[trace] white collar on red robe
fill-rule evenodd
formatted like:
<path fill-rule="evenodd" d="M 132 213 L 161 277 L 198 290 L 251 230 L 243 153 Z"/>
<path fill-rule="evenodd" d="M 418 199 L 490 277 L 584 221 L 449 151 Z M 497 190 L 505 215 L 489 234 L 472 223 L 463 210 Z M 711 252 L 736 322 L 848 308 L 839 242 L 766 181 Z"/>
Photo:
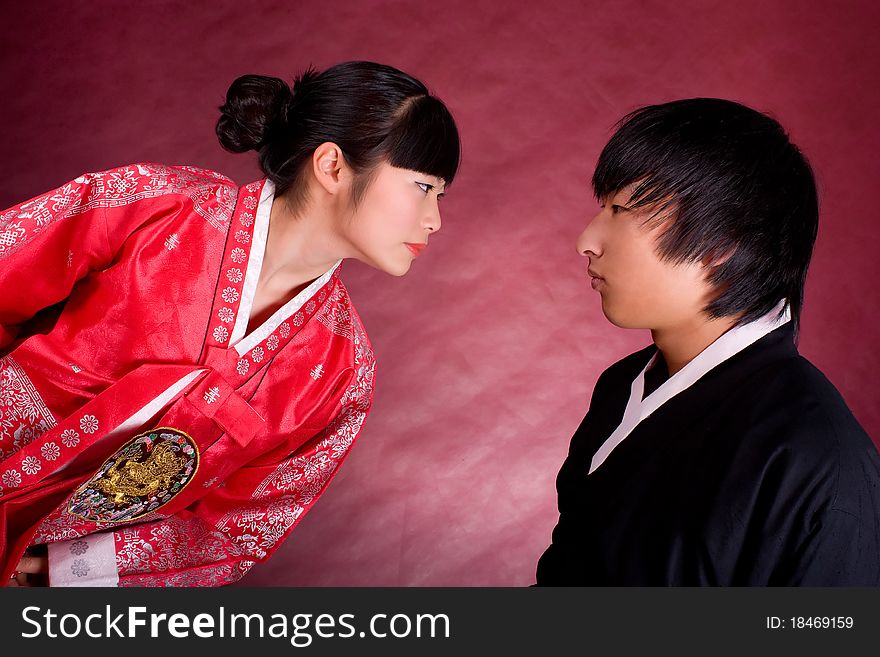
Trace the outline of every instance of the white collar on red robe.
<path fill-rule="evenodd" d="M 262 267 L 268 235 L 270 214 L 274 199 L 275 186 L 270 180 L 265 180 L 256 211 L 253 238 L 237 315 L 232 331 L 229 342 L 239 354 L 243 355 L 271 334 L 283 322 L 288 319 L 302 307 L 331 277 L 342 261 L 338 261 L 326 272 L 280 308 L 265 322 L 249 334 L 245 335 Z"/>
<path fill-rule="evenodd" d="M 750 323 L 735 327 L 723 334 L 686 365 L 663 383 L 659 388 L 643 399 L 646 372 L 653 366 L 659 356 L 659 351 L 654 355 L 632 383 L 630 396 L 621 423 L 593 456 L 588 474 L 592 474 L 606 459 L 613 449 L 619 445 L 640 423 L 673 397 L 691 386 L 708 372 L 777 328 L 790 321 L 790 312 L 787 304 L 783 311 L 781 302 L 772 312 Z"/>

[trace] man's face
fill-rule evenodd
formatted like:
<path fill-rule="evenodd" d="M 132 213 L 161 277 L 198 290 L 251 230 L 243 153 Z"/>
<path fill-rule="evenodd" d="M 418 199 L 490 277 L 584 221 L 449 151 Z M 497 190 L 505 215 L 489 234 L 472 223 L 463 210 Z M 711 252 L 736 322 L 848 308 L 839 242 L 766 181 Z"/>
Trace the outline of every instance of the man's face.
<path fill-rule="evenodd" d="M 645 328 L 653 330 L 684 330 L 709 319 L 702 311 L 712 297 L 712 290 L 705 278 L 707 271 L 703 264 L 692 262 L 677 264 L 661 260 L 656 251 L 656 242 L 672 219 L 648 221 L 657 210 L 651 207 L 630 209 L 630 197 L 633 186 L 628 186 L 602 200 L 601 209 L 578 238 L 577 250 L 589 258 L 588 271 L 593 289 L 600 293 L 604 315 L 614 324 L 623 328 Z"/>

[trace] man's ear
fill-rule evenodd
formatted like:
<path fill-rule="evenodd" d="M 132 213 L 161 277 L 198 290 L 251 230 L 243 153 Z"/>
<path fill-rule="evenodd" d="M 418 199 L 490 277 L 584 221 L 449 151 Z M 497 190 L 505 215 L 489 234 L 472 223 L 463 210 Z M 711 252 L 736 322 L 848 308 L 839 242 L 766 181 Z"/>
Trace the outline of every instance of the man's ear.
<path fill-rule="evenodd" d="M 735 247 L 724 251 L 711 251 L 704 256 L 700 261 L 703 266 L 707 269 L 713 269 L 723 264 L 733 256 L 736 250 Z"/>
<path fill-rule="evenodd" d="M 332 142 L 324 142 L 316 148 L 312 156 L 312 173 L 319 184 L 329 193 L 334 195 L 339 194 L 348 182 L 348 167 L 341 149 L 338 145 Z"/>

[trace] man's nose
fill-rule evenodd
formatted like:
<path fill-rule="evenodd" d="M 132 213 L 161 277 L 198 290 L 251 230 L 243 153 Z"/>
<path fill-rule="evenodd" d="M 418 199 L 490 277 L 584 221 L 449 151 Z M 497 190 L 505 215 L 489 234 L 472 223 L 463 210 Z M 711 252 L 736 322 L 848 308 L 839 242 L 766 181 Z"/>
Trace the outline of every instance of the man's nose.
<path fill-rule="evenodd" d="M 600 256 L 602 251 L 600 237 L 600 232 L 598 224 L 599 213 L 592 219 L 589 222 L 577 239 L 576 246 L 578 253 L 585 256 Z"/>

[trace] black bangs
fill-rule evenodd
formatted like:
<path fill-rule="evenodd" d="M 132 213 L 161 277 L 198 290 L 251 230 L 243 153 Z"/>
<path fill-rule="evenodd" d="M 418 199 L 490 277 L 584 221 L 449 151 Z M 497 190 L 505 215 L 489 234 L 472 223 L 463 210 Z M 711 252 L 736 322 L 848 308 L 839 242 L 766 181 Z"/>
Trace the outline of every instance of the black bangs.
<path fill-rule="evenodd" d="M 748 153 L 739 152 L 736 142 L 740 136 L 747 143 L 746 133 L 758 117 L 765 119 L 772 132 L 777 132 L 775 122 L 744 106 L 720 99 L 696 98 L 640 108 L 627 115 L 618 123 L 617 130 L 600 155 L 592 180 L 593 191 L 597 199 L 602 199 L 635 182 L 631 200 L 636 208 L 663 200 L 712 191 L 714 174 L 734 173 L 738 166 L 748 166 Z M 743 133 L 737 127 L 737 123 L 742 123 Z"/>
<path fill-rule="evenodd" d="M 460 144 L 458 131 L 452 116 L 442 101 L 432 96 L 421 96 L 411 99 L 402 112 L 386 140 L 388 160 L 392 166 L 417 171 L 443 179 L 448 187 L 452 182 L 460 164 Z"/>

